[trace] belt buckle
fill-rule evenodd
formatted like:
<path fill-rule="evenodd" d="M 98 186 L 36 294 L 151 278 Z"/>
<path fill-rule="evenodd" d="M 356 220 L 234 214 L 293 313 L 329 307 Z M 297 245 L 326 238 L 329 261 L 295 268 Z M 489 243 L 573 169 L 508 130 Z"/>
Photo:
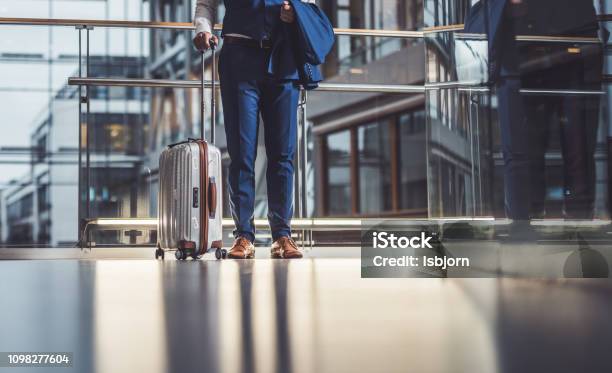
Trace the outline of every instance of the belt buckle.
<path fill-rule="evenodd" d="M 261 39 L 259 42 L 260 49 L 264 49 L 264 40 L 266 39 Z"/>

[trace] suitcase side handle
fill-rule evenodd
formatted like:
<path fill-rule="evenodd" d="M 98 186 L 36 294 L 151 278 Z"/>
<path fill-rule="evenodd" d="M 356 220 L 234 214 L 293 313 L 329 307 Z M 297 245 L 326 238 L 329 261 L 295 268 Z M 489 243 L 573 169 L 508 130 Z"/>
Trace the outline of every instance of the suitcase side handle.
<path fill-rule="evenodd" d="M 211 137 L 210 142 L 214 145 L 216 138 L 216 104 L 215 100 L 216 92 L 216 83 L 215 79 L 216 73 L 216 49 L 217 45 L 212 39 L 209 41 L 212 54 L 211 61 L 211 97 L 210 101 L 211 111 Z M 201 122 L 200 127 L 200 132 L 201 140 L 205 142 L 205 129 L 204 125 L 205 117 L 205 94 L 204 96 L 205 88 L 205 51 L 202 51 L 202 61 L 201 84 L 201 90 L 202 98 L 201 103 L 200 118 Z"/>
<path fill-rule="evenodd" d="M 217 191 L 216 182 L 214 177 L 210 177 L 209 180 L 209 189 L 208 187 L 209 192 L 208 196 L 209 200 L 208 199 L 209 207 L 209 218 L 214 219 L 216 215 L 217 199 Z"/>

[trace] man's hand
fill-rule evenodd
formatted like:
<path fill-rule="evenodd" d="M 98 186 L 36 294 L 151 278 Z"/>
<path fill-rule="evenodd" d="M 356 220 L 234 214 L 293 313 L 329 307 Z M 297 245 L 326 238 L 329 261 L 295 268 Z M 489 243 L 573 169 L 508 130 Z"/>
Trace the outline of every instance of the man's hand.
<path fill-rule="evenodd" d="M 288 1 L 284 1 L 282 6 L 281 7 L 280 18 L 283 22 L 288 23 L 293 23 L 295 18 L 294 10 L 291 6 Z"/>
<path fill-rule="evenodd" d="M 193 41 L 194 47 L 200 51 L 204 51 L 209 49 L 211 45 L 211 40 L 213 44 L 218 45 L 218 38 L 214 35 L 208 32 L 200 32 L 194 37 Z"/>

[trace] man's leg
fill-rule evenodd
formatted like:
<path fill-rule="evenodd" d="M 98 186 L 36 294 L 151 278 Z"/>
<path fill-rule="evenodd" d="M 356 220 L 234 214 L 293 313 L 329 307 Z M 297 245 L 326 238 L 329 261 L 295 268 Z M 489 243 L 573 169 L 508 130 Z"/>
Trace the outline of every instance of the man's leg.
<path fill-rule="evenodd" d="M 561 129 L 562 148 L 564 161 L 565 187 L 564 193 L 565 201 L 565 217 L 573 219 L 592 219 L 594 214 L 595 188 L 596 174 L 594 157 L 597 140 L 597 132 L 599 121 L 599 97 L 576 97 L 568 96 L 563 98 L 563 119 Z M 588 55 L 568 66 L 564 71 L 564 77 L 568 86 L 589 90 L 601 90 L 602 55 L 598 51 L 592 55 Z"/>
<path fill-rule="evenodd" d="M 524 99 L 524 105 L 527 124 L 530 166 L 530 173 L 529 177 L 531 190 L 531 204 L 530 213 L 532 218 L 540 219 L 545 217 L 546 211 L 546 178 L 545 155 L 548 147 L 549 131 L 551 123 L 551 117 L 556 109 L 555 98 L 535 96 L 527 96 L 522 98 Z M 532 85 L 526 85 L 530 88 L 535 88 L 538 86 L 534 84 Z"/>
<path fill-rule="evenodd" d="M 259 90 L 255 81 L 235 81 L 232 77 L 232 71 L 225 71 L 221 65 L 220 72 L 221 88 L 227 148 L 230 158 L 228 181 L 230 205 L 232 215 L 236 228 L 234 232 L 235 237 L 243 237 L 253 242 L 255 238 L 255 231 L 253 218 L 254 212 L 255 188 L 255 177 L 254 173 L 257 144 L 259 106 Z"/>
<path fill-rule="evenodd" d="M 507 217 L 514 220 L 529 220 L 530 199 L 529 194 L 529 170 L 528 133 L 523 112 L 523 103 L 519 93 L 520 85 L 520 80 L 512 77 L 507 78 L 502 77 L 497 87 L 498 107 L 504 165 L 505 203 Z"/>
<path fill-rule="evenodd" d="M 519 63 L 519 53 L 515 38 L 515 29 L 514 18 L 509 8 L 505 8 L 497 47 L 500 51 L 499 56 L 499 75 L 496 82 L 496 90 L 498 101 L 498 113 L 504 162 L 505 207 L 507 217 L 513 220 L 527 222 L 529 218 L 530 203 L 529 194 L 529 165 L 528 134 L 524 112 L 523 101 L 520 92 L 521 85 Z"/>
<path fill-rule="evenodd" d="M 586 123 L 586 101 L 590 98 L 580 97 L 565 97 L 563 104 L 563 117 L 561 123 L 561 137 L 564 167 L 564 210 L 566 218 L 583 219 L 591 219 L 593 213 L 594 187 L 594 156 L 593 149 L 588 149 L 586 136 L 591 123 Z"/>
<path fill-rule="evenodd" d="M 297 108 L 299 96 L 299 89 L 290 82 L 286 83 L 273 82 L 269 81 L 262 84 L 262 115 L 264 122 L 266 152 L 268 160 L 266 177 L 267 181 L 268 203 L 268 217 L 274 242 L 282 237 L 291 235 L 290 221 L 293 214 L 293 191 L 294 169 L 293 162 L 296 144 L 297 124 Z"/>

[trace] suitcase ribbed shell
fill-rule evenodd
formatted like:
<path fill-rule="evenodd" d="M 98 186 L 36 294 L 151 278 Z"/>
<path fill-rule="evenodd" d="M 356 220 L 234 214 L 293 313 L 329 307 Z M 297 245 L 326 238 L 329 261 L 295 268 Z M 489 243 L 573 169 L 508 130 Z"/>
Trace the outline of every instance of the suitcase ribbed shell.
<path fill-rule="evenodd" d="M 181 144 L 165 149 L 160 156 L 159 181 L 158 224 L 158 242 L 160 247 L 167 250 L 178 249 L 180 241 L 188 241 L 195 242 L 197 251 L 203 253 L 211 247 L 219 247 L 222 239 L 222 199 L 221 154 L 217 148 L 208 143 L 208 173 L 210 183 L 215 183 L 217 191 L 216 207 L 214 216 L 203 217 L 202 213 L 207 210 L 205 204 L 209 203 L 209 198 L 202 198 L 199 192 L 202 187 L 201 182 L 200 151 L 198 143 L 194 141 Z M 208 218 L 208 247 L 200 247 L 200 237 L 203 218 Z"/>

